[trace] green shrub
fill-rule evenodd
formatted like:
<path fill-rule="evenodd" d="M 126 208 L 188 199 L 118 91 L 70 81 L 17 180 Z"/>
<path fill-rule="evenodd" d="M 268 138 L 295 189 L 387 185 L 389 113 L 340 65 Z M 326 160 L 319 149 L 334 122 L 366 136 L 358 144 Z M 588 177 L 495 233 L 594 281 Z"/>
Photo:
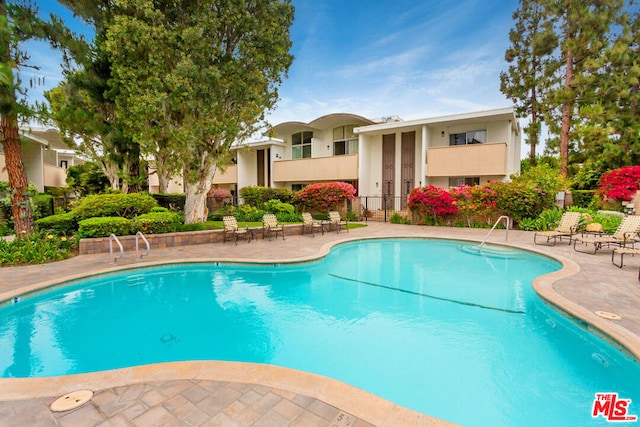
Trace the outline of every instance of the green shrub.
<path fill-rule="evenodd" d="M 77 220 L 72 212 L 67 213 L 52 215 L 36 220 L 35 225 L 36 230 L 43 231 L 52 231 L 61 235 L 73 235 L 77 229 Z"/>
<path fill-rule="evenodd" d="M 230 215 L 234 215 L 236 211 L 236 208 L 232 205 L 225 205 L 213 212 L 209 213 L 208 220 L 215 221 L 221 221 L 224 216 Z"/>
<path fill-rule="evenodd" d="M 150 195 L 157 201 L 158 205 L 166 208 L 171 211 L 184 211 L 184 207 L 186 200 L 186 194 L 165 194 L 159 193 Z"/>
<path fill-rule="evenodd" d="M 528 182 L 509 182 L 505 183 L 499 182 L 492 182 L 487 185 L 497 194 L 496 205 L 501 214 L 509 216 L 513 220 L 518 223 L 525 218 L 535 218 L 545 209 L 553 207 L 553 197 L 549 198 L 545 192 L 535 184 Z"/>
<path fill-rule="evenodd" d="M 360 219 L 356 213 L 350 210 L 346 212 L 346 220 L 350 222 L 359 221 Z M 409 222 L 410 224 L 410 221 Z"/>
<path fill-rule="evenodd" d="M 133 218 L 136 216 L 150 212 L 152 208 L 157 206 L 157 202 L 151 196 L 139 193 L 127 194 L 115 193 L 117 194 L 105 194 L 91 195 L 84 198 L 80 201 L 73 211 L 78 220 L 82 220 L 95 217 L 113 217 L 118 216 L 126 218 Z"/>
<path fill-rule="evenodd" d="M 97 217 L 81 220 L 78 224 L 78 237 L 85 238 L 106 237 L 113 233 L 114 234 L 120 236 L 133 234 L 132 221 L 126 218 L 120 217 Z"/>
<path fill-rule="evenodd" d="M 585 208 L 588 208 L 591 204 L 594 198 L 595 190 L 572 190 L 572 202 L 574 206 Z"/>
<path fill-rule="evenodd" d="M 150 212 L 168 212 L 170 211 L 166 208 L 161 206 L 155 206 L 157 207 L 153 207 Z"/>
<path fill-rule="evenodd" d="M 262 218 L 265 212 L 265 211 L 249 205 L 241 205 L 236 211 L 235 215 L 238 221 L 247 222 L 258 222 L 262 221 Z"/>
<path fill-rule="evenodd" d="M 32 214 L 34 219 L 37 219 L 53 215 L 54 214 L 53 207 L 53 196 L 48 194 L 38 194 L 31 197 L 31 202 L 33 210 Z"/>
<path fill-rule="evenodd" d="M 397 212 L 395 212 L 391 215 L 390 220 L 390 222 L 394 224 L 411 224 L 411 221 L 405 218 Z"/>
<path fill-rule="evenodd" d="M 24 238 L 17 238 L 10 242 L 0 240 L 0 265 L 40 264 L 51 261 L 56 261 L 69 258 L 74 250 L 77 246 L 77 242 L 73 237 L 61 236 L 39 232 Z"/>
<path fill-rule="evenodd" d="M 140 231 L 145 234 L 158 234 L 175 232 L 179 230 L 182 220 L 181 215 L 173 212 L 151 212 L 151 213 L 140 215 L 136 217 L 132 220 L 133 231 Z"/>
<path fill-rule="evenodd" d="M 248 186 L 240 189 L 239 193 L 244 203 L 262 209 L 267 201 L 274 199 L 285 203 L 290 203 L 293 199 L 293 192 L 287 189 L 281 188 L 271 188 L 260 186 Z"/>
<path fill-rule="evenodd" d="M 295 213 L 281 212 L 276 214 L 276 216 L 279 222 L 288 222 L 286 223 L 302 222 L 302 218 L 301 214 Z"/>
<path fill-rule="evenodd" d="M 0 220 L 0 236 L 4 236 L 8 235 L 13 234 L 13 229 L 9 227 L 5 221 Z"/>
<path fill-rule="evenodd" d="M 559 224 L 562 217 L 563 211 L 557 208 L 551 208 L 553 209 L 548 209 L 541 212 L 537 219 L 538 230 L 548 230 L 555 229 Z"/>
<path fill-rule="evenodd" d="M 276 199 L 272 199 L 264 203 L 264 210 L 269 213 L 277 214 L 279 213 L 283 213 L 294 214 L 295 210 L 294 206 L 288 203 L 284 203 Z"/>
<path fill-rule="evenodd" d="M 535 218 L 524 218 L 522 219 L 521 219 L 518 225 L 520 230 L 531 231 L 538 231 L 540 230 L 537 219 Z"/>
<path fill-rule="evenodd" d="M 535 185 L 542 191 L 544 200 L 544 206 L 551 207 L 555 201 L 555 194 L 566 189 L 569 185 L 569 181 L 561 175 L 557 167 L 553 167 L 546 163 L 539 163 L 534 166 L 529 167 L 518 176 L 512 176 L 513 183 L 526 183 Z"/>

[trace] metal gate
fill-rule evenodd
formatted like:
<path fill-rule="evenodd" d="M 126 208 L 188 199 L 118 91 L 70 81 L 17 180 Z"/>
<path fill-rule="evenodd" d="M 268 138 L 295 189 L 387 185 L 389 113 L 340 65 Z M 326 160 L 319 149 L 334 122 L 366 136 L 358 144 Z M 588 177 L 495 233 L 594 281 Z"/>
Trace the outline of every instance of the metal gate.
<path fill-rule="evenodd" d="M 393 213 L 397 213 L 404 218 L 410 218 L 410 213 L 406 205 L 406 196 L 391 196 L 383 195 L 381 196 L 360 196 L 360 205 L 361 215 L 365 221 L 379 221 L 388 222 L 393 214 Z"/>

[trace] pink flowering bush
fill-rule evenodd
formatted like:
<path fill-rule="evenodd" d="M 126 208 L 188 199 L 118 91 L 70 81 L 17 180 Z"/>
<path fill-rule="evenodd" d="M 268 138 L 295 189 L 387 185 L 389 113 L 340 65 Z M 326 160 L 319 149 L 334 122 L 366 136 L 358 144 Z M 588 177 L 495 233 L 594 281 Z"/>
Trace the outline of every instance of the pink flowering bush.
<path fill-rule="evenodd" d="M 598 191 L 604 199 L 614 199 L 622 201 L 630 201 L 640 186 L 640 166 L 626 166 L 609 172 L 602 175 Z"/>
<path fill-rule="evenodd" d="M 410 210 L 427 219 L 431 218 L 434 224 L 448 216 L 457 214 L 458 210 L 450 193 L 444 189 L 430 185 L 425 187 L 418 187 L 413 189 L 410 193 L 407 205 Z"/>
<path fill-rule="evenodd" d="M 341 203 L 347 200 L 354 200 L 356 191 L 352 185 L 344 182 L 327 182 L 325 183 L 316 183 L 308 185 L 303 189 L 295 193 L 297 203 L 310 210 L 323 211 L 327 211 L 335 209 Z"/>
<path fill-rule="evenodd" d="M 220 201 L 233 198 L 230 191 L 225 189 L 211 188 L 211 189 L 208 194 L 208 197 L 213 198 L 219 201 Z"/>
<path fill-rule="evenodd" d="M 468 226 L 471 227 L 473 222 L 473 217 L 480 217 L 489 218 L 497 207 L 497 195 L 495 191 L 489 187 L 476 185 L 477 186 L 462 186 L 449 189 L 454 200 L 453 202 L 458 210 L 459 214 L 463 215 L 466 220 Z"/>

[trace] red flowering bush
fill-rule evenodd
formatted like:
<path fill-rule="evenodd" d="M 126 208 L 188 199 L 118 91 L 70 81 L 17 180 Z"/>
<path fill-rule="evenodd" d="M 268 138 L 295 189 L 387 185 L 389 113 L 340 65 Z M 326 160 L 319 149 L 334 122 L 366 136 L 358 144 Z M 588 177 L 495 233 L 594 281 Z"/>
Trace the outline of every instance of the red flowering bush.
<path fill-rule="evenodd" d="M 458 209 L 455 204 L 452 196 L 447 190 L 431 185 L 430 186 L 414 188 L 410 193 L 407 205 L 411 211 L 415 212 L 424 217 L 427 216 L 432 217 L 435 223 L 439 219 L 443 219 L 450 215 L 454 215 L 458 213 Z"/>
<path fill-rule="evenodd" d="M 208 197 L 213 198 L 219 201 L 220 201 L 233 198 L 230 191 L 225 189 L 211 188 L 211 189 L 208 194 Z"/>
<path fill-rule="evenodd" d="M 468 226 L 472 226 L 473 216 L 480 216 L 489 217 L 492 212 L 496 210 L 497 204 L 497 195 L 495 191 L 489 187 L 476 185 L 477 186 L 462 186 L 449 189 L 454 201 L 459 213 L 465 216 Z"/>
<path fill-rule="evenodd" d="M 335 209 L 341 203 L 347 200 L 351 200 L 355 198 L 356 190 L 352 185 L 344 182 L 328 182 L 326 183 L 317 183 L 308 185 L 303 189 L 295 193 L 297 203 L 305 207 L 310 210 L 325 211 Z"/>
<path fill-rule="evenodd" d="M 623 201 L 630 201 L 640 186 L 640 166 L 626 166 L 609 172 L 602 175 L 598 191 L 604 199 L 615 199 Z"/>

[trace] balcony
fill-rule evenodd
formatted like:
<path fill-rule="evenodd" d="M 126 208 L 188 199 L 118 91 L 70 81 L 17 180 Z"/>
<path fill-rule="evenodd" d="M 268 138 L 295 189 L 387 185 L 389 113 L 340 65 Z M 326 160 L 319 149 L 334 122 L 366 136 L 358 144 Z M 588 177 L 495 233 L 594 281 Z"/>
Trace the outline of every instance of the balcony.
<path fill-rule="evenodd" d="M 459 146 L 453 146 L 435 147 L 427 149 L 427 177 L 469 176 L 506 175 L 507 171 L 507 143 L 488 143 L 486 144 L 479 144 Z"/>
<path fill-rule="evenodd" d="M 275 161 L 273 164 L 273 178 L 274 182 L 297 182 L 330 181 L 345 181 L 358 179 L 358 154 L 348 155 L 288 160 Z"/>
<path fill-rule="evenodd" d="M 226 184 L 237 184 L 238 180 L 237 175 L 237 165 L 233 164 L 235 165 L 230 165 L 226 166 L 225 171 L 217 170 L 214 176 L 212 183 L 217 185 Z"/>

